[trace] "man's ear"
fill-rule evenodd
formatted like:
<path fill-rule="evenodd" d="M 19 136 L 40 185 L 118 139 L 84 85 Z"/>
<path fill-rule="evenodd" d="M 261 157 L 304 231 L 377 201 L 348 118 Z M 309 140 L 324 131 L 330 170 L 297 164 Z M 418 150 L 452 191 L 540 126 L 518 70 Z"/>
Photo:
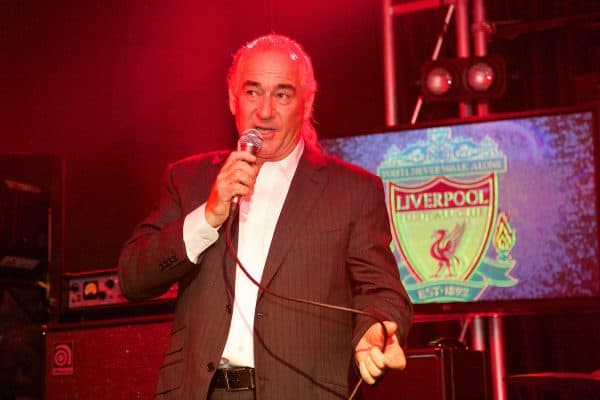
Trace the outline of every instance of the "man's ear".
<path fill-rule="evenodd" d="M 233 116 L 234 115 L 235 116 L 236 115 L 237 103 L 237 98 L 231 89 L 228 89 L 229 105 L 230 110 Z"/>
<path fill-rule="evenodd" d="M 312 95 L 305 99 L 304 104 L 304 120 L 305 120 L 309 119 L 312 113 L 312 109 L 314 100 L 314 95 Z"/>

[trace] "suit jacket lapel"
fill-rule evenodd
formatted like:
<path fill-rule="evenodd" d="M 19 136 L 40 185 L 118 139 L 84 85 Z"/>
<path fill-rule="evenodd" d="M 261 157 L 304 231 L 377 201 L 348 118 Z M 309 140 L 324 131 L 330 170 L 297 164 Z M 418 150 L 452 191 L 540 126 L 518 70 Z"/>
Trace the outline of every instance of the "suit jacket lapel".
<path fill-rule="evenodd" d="M 268 286 L 280 267 L 283 260 L 290 246 L 296 239 L 295 231 L 309 215 L 313 210 L 328 179 L 328 175 L 324 173 L 325 161 L 323 155 L 318 152 L 306 147 L 297 168 L 277 223 L 261 280 L 262 286 Z M 263 293 L 259 292 L 259 299 Z"/>

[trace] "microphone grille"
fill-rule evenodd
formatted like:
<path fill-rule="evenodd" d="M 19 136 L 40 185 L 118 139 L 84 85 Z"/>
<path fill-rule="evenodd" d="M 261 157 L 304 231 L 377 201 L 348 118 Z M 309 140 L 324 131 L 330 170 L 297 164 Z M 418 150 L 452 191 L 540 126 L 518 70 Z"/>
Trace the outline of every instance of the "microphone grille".
<path fill-rule="evenodd" d="M 259 130 L 251 128 L 244 131 L 238 141 L 238 150 L 245 150 L 249 151 L 253 154 L 256 154 L 257 151 L 261 146 L 263 142 L 262 136 Z"/>

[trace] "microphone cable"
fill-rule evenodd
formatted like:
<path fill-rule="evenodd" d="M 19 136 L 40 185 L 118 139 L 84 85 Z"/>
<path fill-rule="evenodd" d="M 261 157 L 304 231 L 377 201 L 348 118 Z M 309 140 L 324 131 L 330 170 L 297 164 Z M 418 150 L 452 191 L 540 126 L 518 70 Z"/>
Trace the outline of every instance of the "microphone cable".
<path fill-rule="evenodd" d="M 232 224 L 236 217 L 239 210 L 239 202 L 232 202 L 229 216 L 227 222 L 225 232 L 227 249 L 234 260 L 248 279 L 263 292 L 275 297 L 286 300 L 345 312 L 368 317 L 379 323 L 382 328 L 384 338 L 381 350 L 383 354 L 385 351 L 389 335 L 385 326 L 382 318 L 372 313 L 348 307 L 339 306 L 300 298 L 283 295 L 273 291 L 254 279 L 246 269 L 241 261 L 238 257 L 237 252 L 232 242 L 231 233 Z M 363 381 L 361 376 L 347 400 L 352 400 L 358 391 Z M 231 287 L 231 283 L 227 278 L 226 272 L 224 269 L 224 276 L 227 282 L 228 290 L 228 296 L 229 298 Z M 222 267 L 226 267 L 225 261 Z"/>

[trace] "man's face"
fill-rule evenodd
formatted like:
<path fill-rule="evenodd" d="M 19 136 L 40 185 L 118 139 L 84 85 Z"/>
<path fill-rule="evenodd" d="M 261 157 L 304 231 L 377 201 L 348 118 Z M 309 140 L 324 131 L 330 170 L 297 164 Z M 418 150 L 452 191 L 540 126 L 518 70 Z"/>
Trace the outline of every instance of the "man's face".
<path fill-rule="evenodd" d="M 280 160 L 286 157 L 295 147 L 301 135 L 301 129 L 304 119 L 308 117 L 312 103 L 312 99 L 307 99 L 301 84 L 300 60 L 292 60 L 289 54 L 278 50 L 250 50 L 239 63 L 235 79 L 229 91 L 229 103 L 231 112 L 235 117 L 237 129 L 241 133 L 247 129 L 254 128 L 258 129 L 262 134 L 264 141 L 257 155 L 259 162 Z"/>

